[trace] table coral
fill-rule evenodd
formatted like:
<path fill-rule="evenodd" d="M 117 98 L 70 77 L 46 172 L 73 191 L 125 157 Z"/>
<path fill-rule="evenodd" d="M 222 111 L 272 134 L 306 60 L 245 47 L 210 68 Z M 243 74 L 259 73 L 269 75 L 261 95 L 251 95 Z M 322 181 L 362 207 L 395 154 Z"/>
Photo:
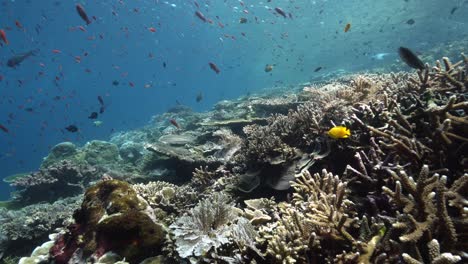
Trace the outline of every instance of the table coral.
<path fill-rule="evenodd" d="M 68 161 L 62 161 L 46 168 L 30 174 L 31 175 L 18 178 L 12 181 L 11 185 L 17 189 L 13 197 L 14 202 L 24 205 L 45 201 L 55 201 L 61 197 L 67 197 L 81 194 L 85 188 L 89 185 L 91 181 L 98 179 L 99 176 L 98 169 L 94 167 L 86 165 L 77 165 Z"/>

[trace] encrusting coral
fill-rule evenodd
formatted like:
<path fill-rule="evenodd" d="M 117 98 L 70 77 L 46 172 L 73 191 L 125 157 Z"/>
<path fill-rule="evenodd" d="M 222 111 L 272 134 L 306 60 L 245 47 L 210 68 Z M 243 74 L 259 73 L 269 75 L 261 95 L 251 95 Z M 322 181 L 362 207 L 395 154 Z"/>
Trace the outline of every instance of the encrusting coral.
<path fill-rule="evenodd" d="M 151 215 L 146 211 L 148 206 L 146 202 L 138 198 L 134 189 L 126 182 L 115 180 L 107 180 L 94 185 L 86 191 L 81 208 L 74 213 L 74 223 L 68 226 L 68 230 L 57 237 L 54 244 L 50 250 L 51 257 L 55 263 L 66 263 L 73 258 L 86 259 L 99 257 L 111 250 L 132 263 L 138 262 L 147 257 L 156 255 L 161 249 L 165 235 L 165 229 L 158 223 L 154 222 Z"/>

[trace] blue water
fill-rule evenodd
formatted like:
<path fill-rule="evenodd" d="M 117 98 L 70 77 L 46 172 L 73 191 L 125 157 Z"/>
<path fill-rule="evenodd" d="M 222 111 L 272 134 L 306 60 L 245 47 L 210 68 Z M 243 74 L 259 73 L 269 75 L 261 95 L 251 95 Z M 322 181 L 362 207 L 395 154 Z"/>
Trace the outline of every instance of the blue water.
<path fill-rule="evenodd" d="M 286 0 L 258 1 L 219 0 L 198 1 L 199 9 L 193 1 L 182 0 L 70 1 L 12 1 L 2 0 L 0 10 L 0 28 L 4 29 L 10 44 L 0 48 L 0 123 L 9 129 L 9 133 L 0 130 L 0 179 L 14 173 L 36 170 L 51 147 L 60 142 L 70 140 L 79 145 L 93 139 L 107 140 L 113 132 L 134 129 L 147 124 L 153 115 L 164 112 L 178 101 L 198 111 L 209 110 L 218 100 L 234 98 L 263 88 L 301 83 L 337 70 L 349 72 L 368 69 L 397 61 L 396 48 L 405 45 L 421 53 L 440 43 L 466 37 L 468 33 L 468 16 L 464 16 L 468 10 L 466 1 L 444 0 L 407 0 L 385 1 L 365 0 L 313 1 L 309 0 L 295 1 Z M 38 54 L 27 59 L 16 68 L 8 68 L 5 63 L 14 54 L 39 49 Z M 88 117 L 91 112 L 99 110 L 98 95 L 102 96 L 106 105 L 105 112 L 97 118 L 104 123 L 96 128 Z M 83 6 L 92 22 L 89 26 L 79 17 L 75 9 L 77 2 Z M 205 23 L 193 14 L 199 10 L 213 23 Z M 73 123 L 81 130 L 74 134 L 63 129 Z M 281 8 L 292 17 L 284 18 L 274 11 L 275 6 Z M 222 70 L 218 75 L 207 66 L 210 61 L 214 63 Z M 0 199 L 6 199 L 9 193 L 3 184 L 0 190 Z M 379 53 L 391 53 L 383 60 L 376 60 L 371 57 Z M 275 64 L 274 70 L 268 74 L 264 71 L 265 64 Z M 200 91 L 204 99 L 198 104 L 194 98 Z M 345 34 L 343 30 L 347 23 L 351 23 L 351 30 Z M 246 18 L 248 22 L 244 24 L 239 23 L 239 18 Z M 416 22 L 410 25 L 406 22 L 411 18 Z M 320 72 L 313 72 L 318 67 L 324 67 Z M 111 84 L 115 80 L 119 82 L 118 87 Z M 22 24 L 22 29 L 16 25 L 15 20 Z M 74 56 L 81 56 L 79 64 Z M 152 26 L 157 32 L 150 32 Z"/>

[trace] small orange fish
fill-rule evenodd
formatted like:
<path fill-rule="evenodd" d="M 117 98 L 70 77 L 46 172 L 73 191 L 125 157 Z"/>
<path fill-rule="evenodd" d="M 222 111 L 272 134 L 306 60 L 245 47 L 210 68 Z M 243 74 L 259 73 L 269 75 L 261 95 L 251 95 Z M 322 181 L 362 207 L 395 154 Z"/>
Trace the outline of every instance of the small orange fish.
<path fill-rule="evenodd" d="M 5 31 L 2 29 L 0 29 L 0 37 L 7 46 L 9 43 L 8 39 L 7 39 Z"/>
<path fill-rule="evenodd" d="M 23 29 L 23 25 L 17 20 L 16 19 L 15 24 L 19 29 Z"/>
<path fill-rule="evenodd" d="M 350 23 L 346 24 L 346 25 L 344 29 L 344 31 L 345 33 L 349 31 L 351 27 L 351 24 Z"/>
<path fill-rule="evenodd" d="M 175 119 L 169 119 L 169 121 L 172 125 L 178 129 L 180 129 L 180 125 L 178 123 Z"/>

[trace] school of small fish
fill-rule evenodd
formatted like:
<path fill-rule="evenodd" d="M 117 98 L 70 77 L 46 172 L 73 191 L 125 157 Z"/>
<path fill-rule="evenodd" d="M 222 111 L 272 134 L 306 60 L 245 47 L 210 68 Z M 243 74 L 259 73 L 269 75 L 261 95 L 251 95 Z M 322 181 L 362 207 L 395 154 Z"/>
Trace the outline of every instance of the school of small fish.
<path fill-rule="evenodd" d="M 332 61 L 316 61 L 306 53 L 295 56 L 290 55 L 297 46 L 291 38 L 298 35 L 296 28 L 300 28 L 302 38 L 320 43 L 310 49 L 327 49 L 322 44 L 330 39 L 310 34 L 308 28 L 301 28 L 300 19 L 317 18 L 316 26 L 329 33 L 333 41 L 343 41 L 361 35 L 366 25 L 361 17 L 335 17 L 332 9 L 328 9 L 326 1 L 307 1 L 303 6 L 297 1 L 259 1 L 227 0 L 216 2 L 205 0 L 173 1 L 154 0 L 149 4 L 126 0 L 108 1 L 58 1 L 36 4 L 41 10 L 34 10 L 35 18 L 24 17 L 15 9 L 16 1 L 0 0 L 0 51 L 0 90 L 20 90 L 27 94 L 24 98 L 0 94 L 0 104 L 14 110 L 0 113 L 0 137 L 8 139 L 10 144 L 28 117 L 39 117 L 43 120 L 33 120 L 39 125 L 38 133 L 42 138 L 49 133 L 59 134 L 63 141 L 81 140 L 91 129 L 105 128 L 114 133 L 115 128 L 107 126 L 108 122 L 102 121 L 111 113 L 118 113 L 129 106 L 112 104 L 114 96 L 125 89 L 125 95 L 160 89 L 178 90 L 182 86 L 176 77 L 183 79 L 188 70 L 199 76 L 200 82 L 193 85 L 190 100 L 185 100 L 195 105 L 204 105 L 212 95 L 203 90 L 205 83 L 216 82 L 245 66 L 244 60 L 258 64 L 248 66 L 271 81 L 287 67 L 312 77 L 321 75 L 331 71 Z M 399 55 L 400 59 L 410 67 L 419 70 L 424 69 L 425 65 L 414 51 L 402 46 L 398 50 L 370 51 L 374 40 L 367 40 L 359 47 L 351 47 L 344 52 L 353 53 L 377 60 Z M 351 133 L 348 127 L 337 126 L 327 131 L 330 137 L 336 139 L 349 138 Z M 406 17 L 397 19 L 401 27 L 414 28 L 422 24 L 421 17 Z M 136 76 L 132 68 L 126 62 L 133 59 L 151 66 L 143 69 L 141 76 Z M 166 39 L 168 35 L 177 36 L 181 43 L 193 45 L 185 49 L 175 49 Z M 463 14 L 462 5 L 448 8 L 446 16 L 455 17 Z M 183 129 L 184 121 L 169 118 L 168 125 L 178 130 Z M 235 50 L 238 55 L 238 59 L 228 60 L 224 54 L 225 50 Z M 158 98 L 163 104 L 183 104 L 184 100 Z M 82 89 L 93 90 L 93 100 L 83 98 Z M 172 54 L 183 54 L 185 62 L 181 63 L 170 59 Z M 230 13 L 214 12 L 214 6 L 223 5 Z M 389 15 L 386 21 L 380 26 L 386 30 L 393 30 L 388 21 L 392 19 Z M 249 57 L 246 52 L 262 54 L 261 59 Z M 106 88 L 95 85 L 93 80 L 106 82 Z M 283 80 L 274 80 L 274 85 L 284 85 Z M 206 36 L 206 41 L 193 43 L 199 38 Z M 101 65 L 91 64 L 91 60 L 99 61 Z M 104 48 L 102 43 L 113 43 Z M 181 30 L 180 24 L 190 30 Z M 57 39 L 48 39 L 53 34 Z M 134 24 L 134 20 L 145 21 Z"/>

